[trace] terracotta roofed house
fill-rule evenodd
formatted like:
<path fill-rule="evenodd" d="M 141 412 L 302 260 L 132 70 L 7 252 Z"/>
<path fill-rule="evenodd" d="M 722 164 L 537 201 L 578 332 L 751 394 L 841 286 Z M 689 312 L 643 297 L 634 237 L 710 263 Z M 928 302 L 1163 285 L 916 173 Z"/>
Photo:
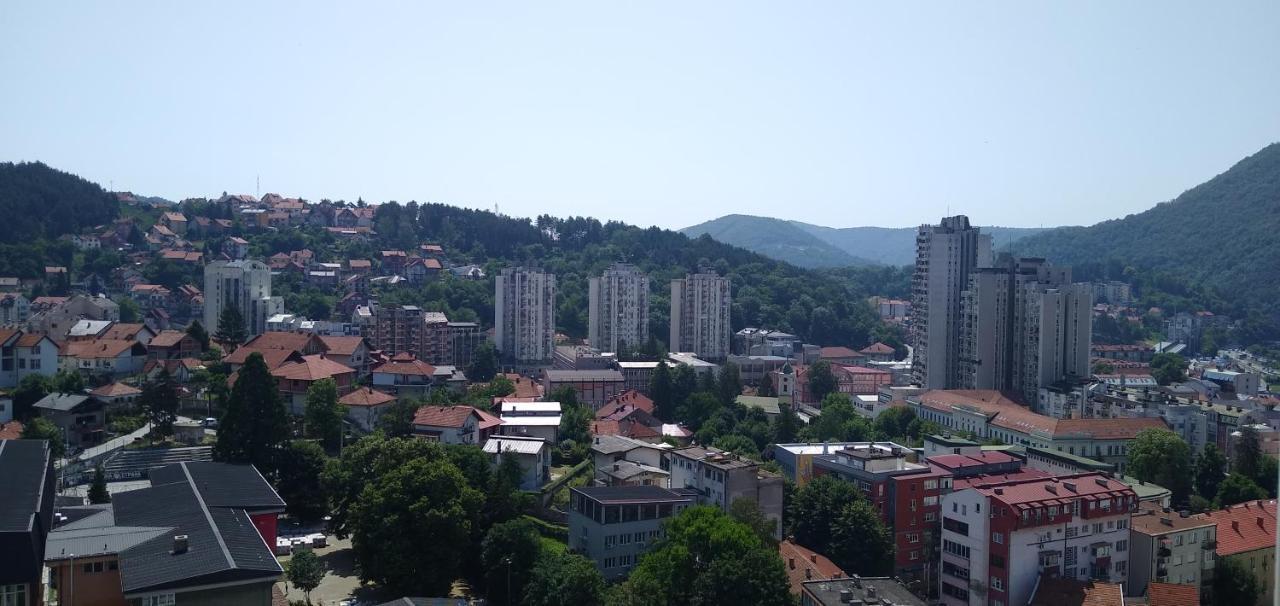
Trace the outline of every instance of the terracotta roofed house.
<path fill-rule="evenodd" d="M 271 375 L 277 378 L 280 393 L 289 406 L 292 414 L 302 414 L 305 404 L 307 391 L 316 382 L 325 379 L 332 379 L 336 384 L 339 397 L 349 391 L 355 378 L 356 370 L 332 360 L 327 359 L 324 354 L 302 356 L 302 361 L 287 362 L 271 371 Z"/>
<path fill-rule="evenodd" d="M 154 359 L 175 359 L 198 356 L 202 349 L 199 342 L 184 331 L 172 330 L 164 330 L 157 334 L 147 343 L 148 356 Z"/>
<path fill-rule="evenodd" d="M 788 539 L 781 541 L 778 545 L 779 554 L 784 562 L 791 587 L 791 593 L 798 595 L 802 593 L 806 581 L 835 579 L 848 577 L 847 573 L 825 556 L 795 543 Z"/>
<path fill-rule="evenodd" d="M 372 431 L 377 425 L 379 419 L 396 400 L 395 396 L 367 387 L 360 387 L 339 398 L 339 403 L 346 407 L 346 417 L 366 431 Z"/>
<path fill-rule="evenodd" d="M 502 421 L 473 407 L 460 405 L 443 407 L 437 406 L 426 406 L 419 408 L 413 421 L 413 431 L 415 436 L 426 440 L 451 444 L 481 444 L 491 436 Z"/>
<path fill-rule="evenodd" d="M 356 336 L 319 336 L 327 349 L 326 356 L 356 370 L 361 376 L 368 372 L 372 347 L 364 337 Z"/>
<path fill-rule="evenodd" d="M 864 355 L 850 348 L 841 346 L 830 346 L 826 347 L 822 347 L 820 351 L 819 359 L 825 361 L 835 364 L 855 364 L 860 362 L 864 357 Z"/>
<path fill-rule="evenodd" d="M 1277 500 L 1250 501 L 1198 515 L 1217 524 L 1216 554 L 1218 559 L 1232 559 L 1251 571 L 1264 589 L 1256 605 L 1272 604 L 1275 595 L 1274 574 L 1276 562 L 1276 540 Z"/>

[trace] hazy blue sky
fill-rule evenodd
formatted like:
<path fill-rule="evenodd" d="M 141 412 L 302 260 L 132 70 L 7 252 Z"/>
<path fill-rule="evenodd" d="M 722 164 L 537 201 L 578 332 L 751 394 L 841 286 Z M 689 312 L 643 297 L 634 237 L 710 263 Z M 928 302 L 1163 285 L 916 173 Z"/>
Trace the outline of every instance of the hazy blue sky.
<path fill-rule="evenodd" d="M 836 225 L 908 226 L 964 211 L 980 223 L 1024 226 L 1089 223 L 1138 211 L 1179 194 L 1280 137 L 1280 1 L 1248 2 L 761 2 L 510 3 L 0 2 L 0 160 L 39 160 L 119 189 L 174 198 L 236 192 L 272 191 L 309 198 L 439 201 L 524 215 L 573 213 L 678 228 L 733 211 Z"/>

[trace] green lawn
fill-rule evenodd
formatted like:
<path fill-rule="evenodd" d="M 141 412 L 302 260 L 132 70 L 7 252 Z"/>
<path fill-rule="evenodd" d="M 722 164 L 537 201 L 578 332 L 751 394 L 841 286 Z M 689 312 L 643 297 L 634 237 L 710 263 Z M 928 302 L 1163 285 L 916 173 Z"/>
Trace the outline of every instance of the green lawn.
<path fill-rule="evenodd" d="M 567 545 L 557 540 L 543 536 L 540 539 L 542 547 L 550 553 L 558 554 L 563 553 L 567 550 Z"/>

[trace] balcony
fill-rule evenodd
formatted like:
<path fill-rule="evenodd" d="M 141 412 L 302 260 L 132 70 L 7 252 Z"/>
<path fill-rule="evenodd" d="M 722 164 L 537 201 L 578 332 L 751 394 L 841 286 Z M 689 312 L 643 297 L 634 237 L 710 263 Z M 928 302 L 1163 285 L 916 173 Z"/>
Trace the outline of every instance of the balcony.
<path fill-rule="evenodd" d="M 1164 558 L 1168 558 L 1171 554 L 1171 549 L 1166 546 L 1160 546 L 1157 551 L 1157 557 Z"/>
<path fill-rule="evenodd" d="M 1217 540 L 1208 540 L 1201 543 L 1201 548 L 1204 550 L 1215 550 L 1217 546 Z"/>

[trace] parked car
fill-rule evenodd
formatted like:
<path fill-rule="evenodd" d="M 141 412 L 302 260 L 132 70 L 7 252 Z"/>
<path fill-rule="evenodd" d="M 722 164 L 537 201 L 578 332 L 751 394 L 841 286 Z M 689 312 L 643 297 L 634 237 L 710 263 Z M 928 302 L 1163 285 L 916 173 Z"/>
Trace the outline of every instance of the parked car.
<path fill-rule="evenodd" d="M 218 420 L 212 417 L 208 417 L 203 420 L 203 427 L 211 429 L 216 429 L 218 426 Z"/>
<path fill-rule="evenodd" d="M 282 537 L 276 539 L 275 556 L 289 555 L 292 553 L 292 543 L 290 539 Z"/>
<path fill-rule="evenodd" d="M 322 533 L 313 533 L 306 536 L 306 538 L 310 540 L 313 547 L 327 547 L 327 537 Z"/>

